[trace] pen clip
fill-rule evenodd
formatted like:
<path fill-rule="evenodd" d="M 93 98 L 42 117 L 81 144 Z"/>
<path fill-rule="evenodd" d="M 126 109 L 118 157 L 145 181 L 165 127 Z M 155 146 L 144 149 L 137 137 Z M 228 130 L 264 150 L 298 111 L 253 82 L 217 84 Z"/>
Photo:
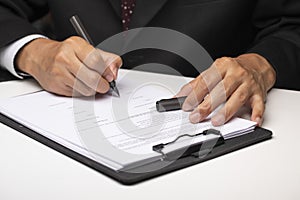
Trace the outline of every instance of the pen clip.
<path fill-rule="evenodd" d="M 179 136 L 175 139 L 172 141 L 165 143 L 158 144 L 152 147 L 152 150 L 162 155 L 162 160 L 164 160 L 173 161 L 184 157 L 191 156 L 198 158 L 206 155 L 210 153 L 213 148 L 222 144 L 225 142 L 224 138 L 220 132 L 220 131 L 213 129 L 208 129 L 200 133 L 192 135 L 188 134 L 184 134 Z M 190 146 L 182 148 L 177 149 L 173 151 L 166 153 L 163 151 L 165 147 L 169 146 L 177 142 L 180 138 L 187 137 L 193 138 L 202 135 L 216 135 L 217 137 L 196 143 L 190 145 Z"/>

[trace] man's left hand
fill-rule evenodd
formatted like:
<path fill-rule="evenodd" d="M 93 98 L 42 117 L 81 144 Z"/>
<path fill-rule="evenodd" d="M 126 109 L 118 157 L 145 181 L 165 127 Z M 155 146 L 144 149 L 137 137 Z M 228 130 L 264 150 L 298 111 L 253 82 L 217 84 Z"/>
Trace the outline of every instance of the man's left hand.
<path fill-rule="evenodd" d="M 222 125 L 232 118 L 237 111 L 244 105 L 248 105 L 252 108 L 251 120 L 257 122 L 258 126 L 262 124 L 265 107 L 265 102 L 268 90 L 272 88 L 275 82 L 276 76 L 275 70 L 265 58 L 257 54 L 252 53 L 250 54 L 244 54 L 235 58 L 225 57 L 217 59 L 212 65 L 212 66 L 203 72 L 196 78 L 189 83 L 182 87 L 180 91 L 176 96 L 188 96 L 183 105 L 183 110 L 188 111 L 192 111 L 190 115 L 190 121 L 193 123 L 197 123 L 204 120 L 218 107 L 223 103 L 226 102 L 224 106 L 212 117 L 212 123 L 214 126 L 218 126 Z"/>

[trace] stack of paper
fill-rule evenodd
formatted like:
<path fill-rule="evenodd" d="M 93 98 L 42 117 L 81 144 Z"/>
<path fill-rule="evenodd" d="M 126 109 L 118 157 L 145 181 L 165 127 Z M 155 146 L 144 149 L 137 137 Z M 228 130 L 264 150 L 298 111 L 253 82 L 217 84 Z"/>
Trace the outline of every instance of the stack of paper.
<path fill-rule="evenodd" d="M 255 128 L 255 123 L 244 119 L 235 118 L 221 127 L 213 127 L 209 120 L 198 124 L 191 124 L 188 119 L 188 113 L 181 111 L 175 111 L 163 113 L 158 113 L 155 109 L 155 102 L 160 99 L 172 97 L 177 92 L 169 88 L 170 80 L 166 79 L 154 80 L 152 73 L 143 73 L 142 77 L 137 74 L 141 72 L 127 71 L 122 71 L 118 80 L 118 87 L 121 94 L 120 98 L 109 95 L 97 95 L 96 97 L 82 98 L 73 98 L 57 96 L 44 91 L 6 99 L 0 102 L 0 112 L 40 134 L 56 142 L 115 170 L 119 170 L 131 166 L 136 166 L 162 158 L 160 154 L 152 150 L 152 147 L 160 143 L 165 143 L 176 139 L 179 135 L 186 134 L 196 134 L 210 128 L 218 129 L 226 139 L 234 137 L 251 132 Z M 195 139 L 189 139 L 188 145 L 206 139 L 206 136 L 200 136 Z M 174 87 L 178 89 L 187 81 L 181 78 Z"/>

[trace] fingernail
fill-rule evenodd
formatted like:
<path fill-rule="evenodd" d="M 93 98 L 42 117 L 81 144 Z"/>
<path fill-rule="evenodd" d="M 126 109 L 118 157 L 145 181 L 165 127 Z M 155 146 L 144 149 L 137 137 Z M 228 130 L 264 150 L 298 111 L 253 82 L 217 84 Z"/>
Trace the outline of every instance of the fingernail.
<path fill-rule="evenodd" d="M 201 117 L 200 113 L 196 112 L 192 112 L 194 113 L 191 113 L 189 118 L 192 123 L 198 123 L 200 121 L 200 117 Z"/>
<path fill-rule="evenodd" d="M 212 124 L 215 126 L 220 126 L 224 124 L 225 122 L 225 117 L 222 115 L 217 115 L 213 117 L 212 120 Z"/>
<path fill-rule="evenodd" d="M 259 127 L 260 126 L 262 125 L 262 120 L 263 122 L 262 118 L 258 117 L 255 119 L 255 121 Z"/>
<path fill-rule="evenodd" d="M 105 76 L 105 79 L 109 82 L 113 81 L 114 78 L 113 77 L 111 74 L 109 74 Z"/>

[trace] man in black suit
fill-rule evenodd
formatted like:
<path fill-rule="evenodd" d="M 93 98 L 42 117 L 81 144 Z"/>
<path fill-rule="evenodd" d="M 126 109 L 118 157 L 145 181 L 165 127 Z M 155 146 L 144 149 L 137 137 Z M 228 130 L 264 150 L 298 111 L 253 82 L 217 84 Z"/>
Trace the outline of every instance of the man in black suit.
<path fill-rule="evenodd" d="M 137 0 L 133 3 L 128 0 L 133 13 L 130 19 L 129 28 L 142 27 L 146 26 L 167 28 L 179 31 L 193 38 L 205 48 L 215 60 L 214 64 L 191 82 L 182 88 L 178 95 L 189 95 L 183 106 L 183 110 L 193 110 L 190 116 L 190 120 L 195 123 L 204 120 L 223 100 L 218 101 L 213 105 L 209 96 L 217 96 L 221 84 L 225 86 L 227 101 L 225 105 L 212 120 L 214 125 L 221 125 L 230 119 L 242 105 L 249 104 L 252 109 L 251 119 L 261 125 L 265 107 L 264 103 L 268 90 L 274 86 L 283 88 L 300 89 L 300 83 L 300 13 L 300 2 L 296 0 L 279 0 L 275 1 L 263 0 Z M 126 5 L 119 0 L 87 0 L 83 1 L 75 0 L 0 0 L 0 44 L 2 55 L 8 55 L 2 52 L 11 50 L 14 66 L 8 69 L 17 75 L 26 72 L 32 76 L 48 91 L 68 96 L 72 95 L 72 89 L 75 80 L 79 79 L 82 84 L 77 91 L 83 95 L 90 95 L 92 91 L 90 87 L 97 78 L 102 79 L 97 87 L 97 92 L 104 93 L 109 89 L 108 82 L 116 78 L 117 71 L 122 61 L 118 56 L 104 51 L 96 51 L 102 56 L 109 67 L 102 75 L 97 72 L 97 65 L 83 63 L 85 57 L 95 49 L 82 39 L 77 37 L 70 37 L 76 34 L 68 19 L 75 14 L 80 16 L 95 43 L 99 43 L 107 38 L 124 30 L 122 23 L 122 10 Z M 55 29 L 55 40 L 47 39 L 42 37 L 43 33 L 29 23 L 50 12 Z M 196 72 L 192 70 L 174 66 L 185 75 L 197 76 Z M 216 69 L 221 76 L 222 82 L 211 78 L 204 81 L 204 77 L 212 77 Z M 75 77 L 81 64 L 86 66 L 83 77 Z M 137 65 L 139 61 L 132 61 L 123 59 L 129 65 Z M 19 42 L 24 45 L 16 51 L 13 45 Z"/>

